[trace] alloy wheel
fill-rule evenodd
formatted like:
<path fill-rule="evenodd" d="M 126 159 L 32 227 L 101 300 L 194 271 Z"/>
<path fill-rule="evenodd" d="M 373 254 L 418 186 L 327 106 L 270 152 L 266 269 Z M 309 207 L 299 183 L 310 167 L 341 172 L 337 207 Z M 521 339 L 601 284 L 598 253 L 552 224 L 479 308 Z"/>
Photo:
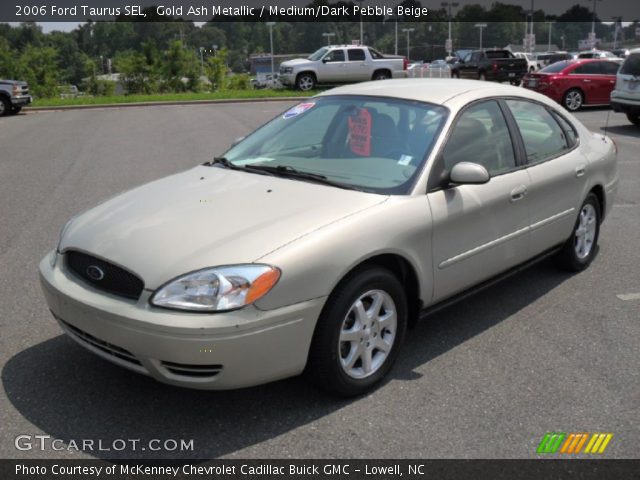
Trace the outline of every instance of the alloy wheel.
<path fill-rule="evenodd" d="M 359 297 L 352 305 L 343 321 L 339 337 L 339 347 L 340 363 L 345 373 L 352 378 L 359 379 L 371 376 L 383 365 L 393 346 L 396 337 L 397 327 L 397 315 L 396 306 L 390 295 L 382 290 L 370 290 Z"/>
<path fill-rule="evenodd" d="M 576 256 L 581 260 L 589 256 L 593 247 L 596 234 L 597 213 L 593 205 L 587 203 L 583 207 L 580 213 L 578 225 L 575 231 L 575 240 L 574 245 Z"/>

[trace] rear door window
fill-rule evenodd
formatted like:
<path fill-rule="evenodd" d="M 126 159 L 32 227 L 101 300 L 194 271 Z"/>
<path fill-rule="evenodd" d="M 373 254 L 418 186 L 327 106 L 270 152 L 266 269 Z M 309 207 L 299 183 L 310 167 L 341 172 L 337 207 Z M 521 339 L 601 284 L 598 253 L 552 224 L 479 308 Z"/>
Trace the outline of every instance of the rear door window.
<path fill-rule="evenodd" d="M 348 49 L 348 60 L 351 61 L 364 61 L 365 59 L 365 54 L 363 49 Z"/>
<path fill-rule="evenodd" d="M 591 62 L 580 65 L 571 72 L 571 74 L 593 75 L 602 74 L 602 71 L 600 65 L 603 62 Z"/>
<path fill-rule="evenodd" d="M 571 148 L 567 135 L 558 122 L 543 105 L 524 100 L 507 100 L 506 102 L 512 113 L 518 126 L 525 148 L 528 164 L 536 163 L 548 160 L 561 154 Z"/>

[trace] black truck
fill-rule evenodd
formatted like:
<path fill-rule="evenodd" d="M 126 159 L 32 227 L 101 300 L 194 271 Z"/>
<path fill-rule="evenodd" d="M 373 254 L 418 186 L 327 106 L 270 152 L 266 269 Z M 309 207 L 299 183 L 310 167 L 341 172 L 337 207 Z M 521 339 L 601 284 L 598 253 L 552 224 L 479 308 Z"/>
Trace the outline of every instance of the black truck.
<path fill-rule="evenodd" d="M 519 85 L 522 79 L 528 72 L 528 64 L 526 59 L 520 58 L 516 58 L 509 50 L 499 49 L 491 50 L 477 50 L 468 52 L 463 58 L 458 60 L 452 67 L 451 76 L 455 78 L 465 78 L 503 82 L 508 81 L 512 84 Z"/>
<path fill-rule="evenodd" d="M 29 88 L 27 83 L 23 81 L 9 80 L 0 79 L 0 116 L 16 114 L 22 109 L 22 107 L 31 103 L 32 99 L 29 93 Z"/>

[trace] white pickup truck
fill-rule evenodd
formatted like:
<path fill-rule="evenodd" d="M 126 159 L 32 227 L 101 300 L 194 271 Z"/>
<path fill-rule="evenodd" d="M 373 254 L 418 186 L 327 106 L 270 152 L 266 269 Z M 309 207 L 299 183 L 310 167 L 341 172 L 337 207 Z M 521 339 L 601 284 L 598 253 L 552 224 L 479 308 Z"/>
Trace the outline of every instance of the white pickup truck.
<path fill-rule="evenodd" d="M 399 56 L 384 55 L 371 47 L 351 45 L 332 45 L 321 48 L 306 59 L 295 59 L 283 62 L 280 66 L 280 81 L 284 84 L 304 91 L 313 89 L 318 84 L 335 84 L 395 78 L 406 78 L 408 62 L 406 58 Z"/>

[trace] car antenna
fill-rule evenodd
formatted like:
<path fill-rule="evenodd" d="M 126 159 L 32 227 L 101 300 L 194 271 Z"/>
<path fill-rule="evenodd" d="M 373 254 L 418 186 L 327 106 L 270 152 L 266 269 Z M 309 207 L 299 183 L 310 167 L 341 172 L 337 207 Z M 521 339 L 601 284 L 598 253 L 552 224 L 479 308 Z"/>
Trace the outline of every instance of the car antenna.
<path fill-rule="evenodd" d="M 610 107 L 607 112 L 607 116 L 605 125 L 604 129 L 604 133 L 603 140 L 604 141 L 606 142 L 607 132 L 609 119 L 611 111 Z"/>

